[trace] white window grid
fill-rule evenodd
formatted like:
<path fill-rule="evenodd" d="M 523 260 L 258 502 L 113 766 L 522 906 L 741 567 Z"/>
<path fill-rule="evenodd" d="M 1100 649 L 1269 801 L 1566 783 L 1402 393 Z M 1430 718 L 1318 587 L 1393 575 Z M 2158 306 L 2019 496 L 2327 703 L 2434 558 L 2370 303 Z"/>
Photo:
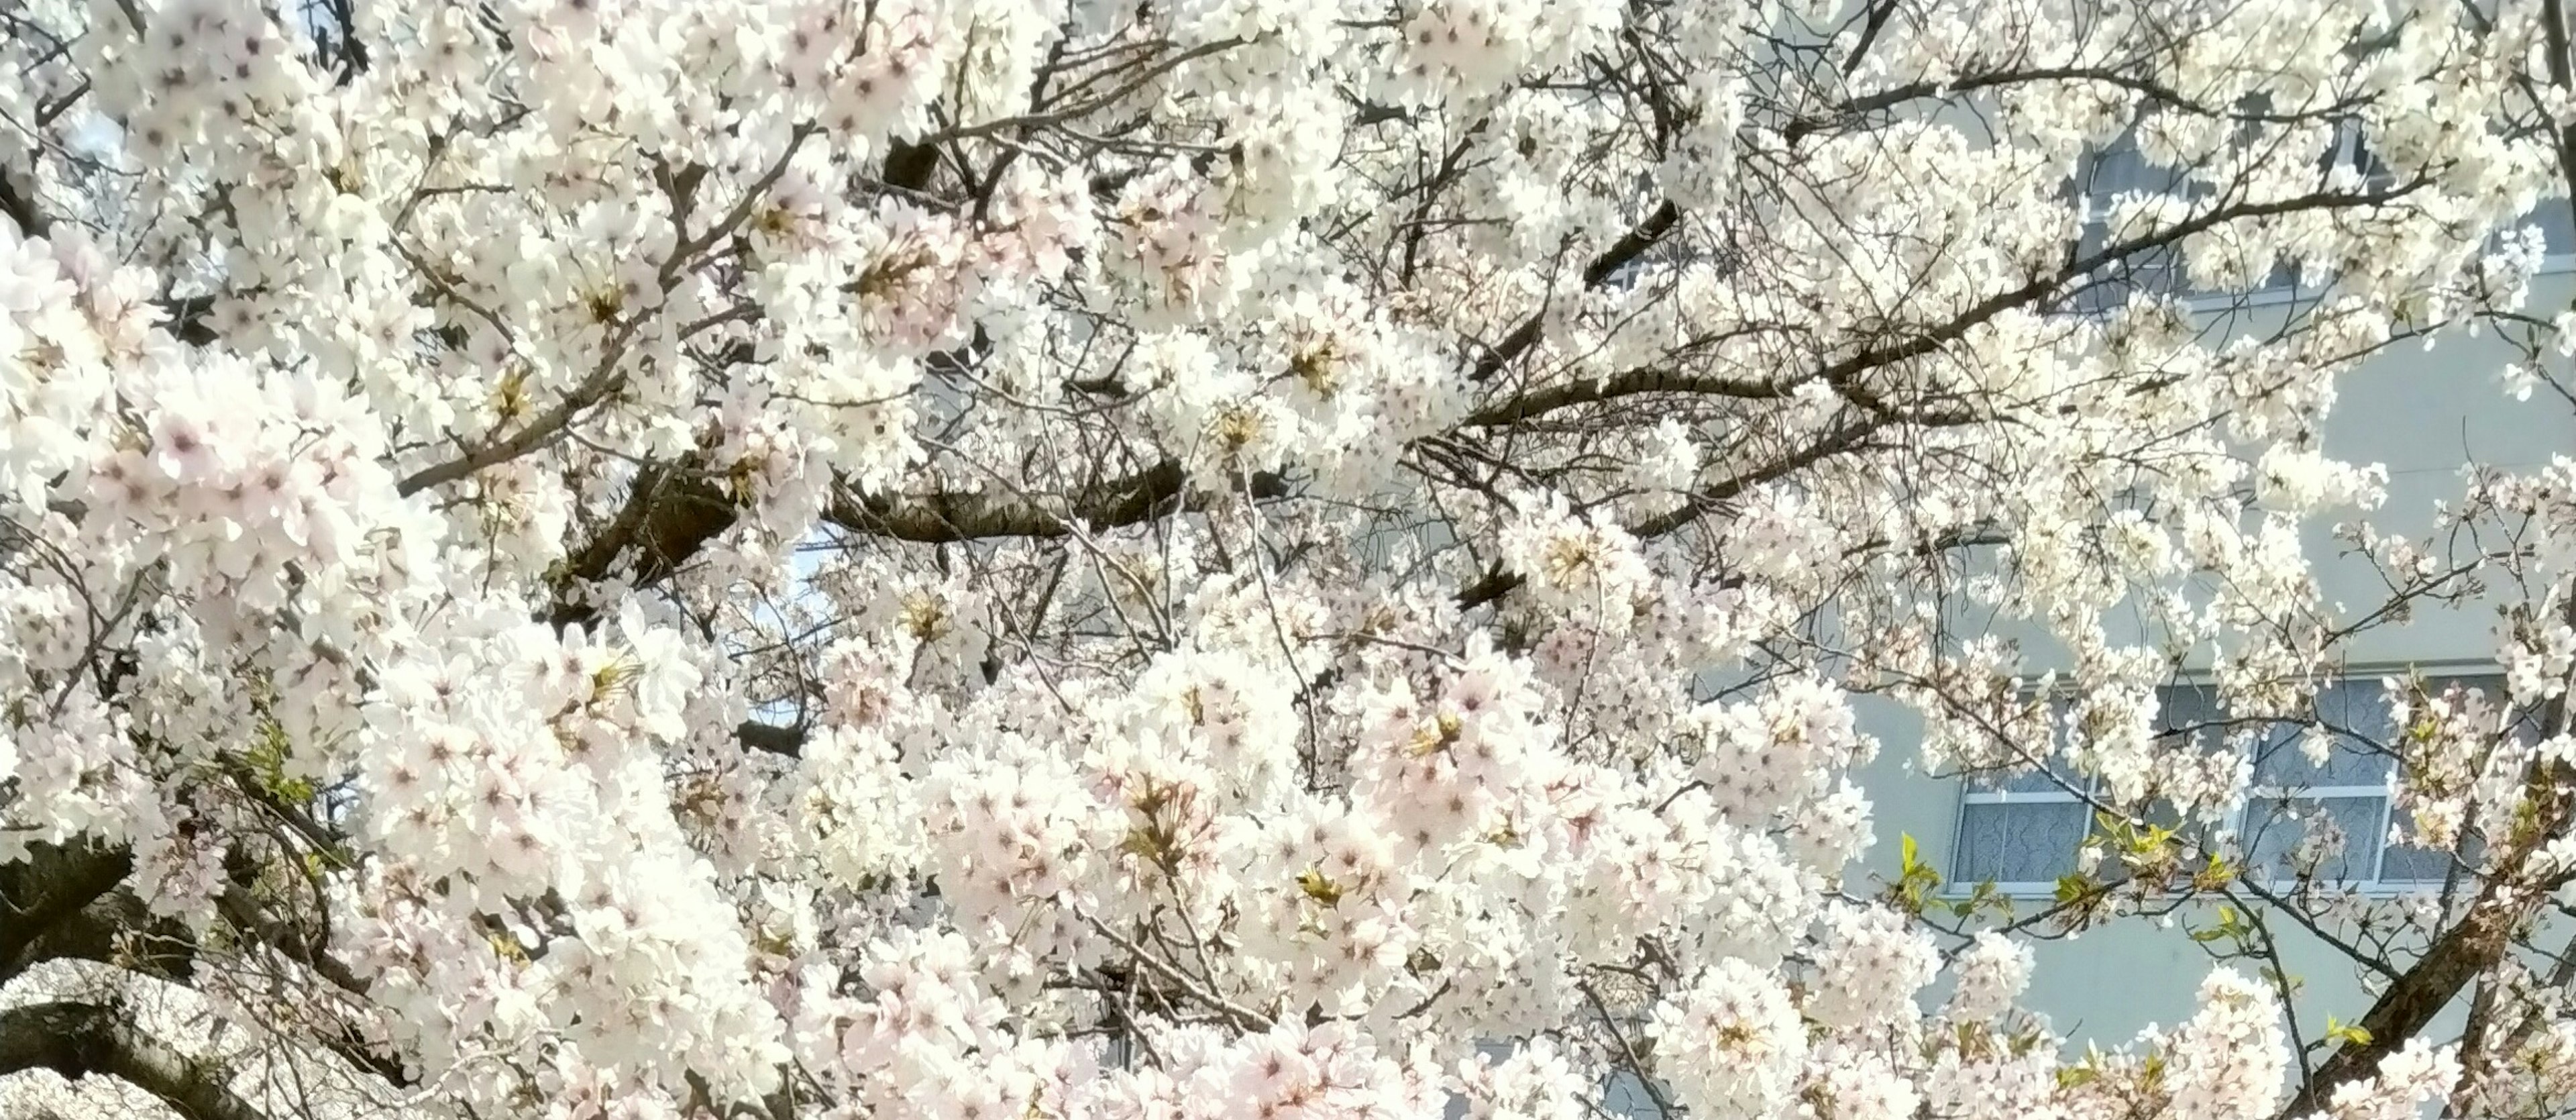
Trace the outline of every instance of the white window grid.
<path fill-rule="evenodd" d="M 2332 802 L 2368 801 L 2368 836 L 2346 827 L 2342 847 L 2325 866 L 2352 861 L 2357 845 L 2369 843 L 2367 876 L 2315 875 L 2317 883 L 2376 895 L 2438 890 L 2446 883 L 2450 853 L 2389 842 L 2396 820 L 2396 760 L 2380 758 L 2384 775 L 2374 782 L 2339 781 L 2291 784 L 2257 782 L 2223 824 L 2246 871 L 2264 886 L 2285 885 L 2293 879 L 2281 861 Z M 1964 779 L 1955 817 L 1946 883 L 1949 891 L 1960 895 L 1991 882 L 1995 892 L 2017 897 L 2054 895 L 2057 879 L 1990 879 L 1965 873 L 1972 858 L 1970 820 L 1976 806 L 2080 806 L 2072 842 L 2052 866 L 2061 875 L 2076 872 L 2082 844 L 2103 833 L 2093 798 L 2094 780 L 2061 772 L 2053 755 L 2048 768 L 2010 779 L 2031 789 Z M 2499 695 L 2503 681 L 2490 667 L 2428 675 L 2427 684 L 2436 691 L 2455 683 Z M 2297 752 L 2309 725 L 2284 719 L 2274 731 L 2255 735 L 2248 750 Z M 2267 846 L 2261 837 L 2247 835 L 2255 813 L 2280 811 L 2270 806 L 2298 806 L 2302 815 L 2289 822 L 2276 816 L 2262 822 L 2265 828 L 2287 825 L 2293 829 L 2285 845 Z M 2228 720 L 2206 709 L 2168 735 L 2190 730 L 2200 743 L 2212 732 L 2226 736 Z M 2366 687 L 2366 704 L 2382 705 L 2381 675 L 2353 673 L 2327 687 Z M 2434 868 L 2391 874 L 2391 854 L 2434 863 Z M 2116 855 L 2106 854 L 2092 873 L 2097 880 L 2117 875 Z M 2207 684 L 2188 682 L 2162 690 L 2166 701 L 2184 689 L 2208 689 Z"/>

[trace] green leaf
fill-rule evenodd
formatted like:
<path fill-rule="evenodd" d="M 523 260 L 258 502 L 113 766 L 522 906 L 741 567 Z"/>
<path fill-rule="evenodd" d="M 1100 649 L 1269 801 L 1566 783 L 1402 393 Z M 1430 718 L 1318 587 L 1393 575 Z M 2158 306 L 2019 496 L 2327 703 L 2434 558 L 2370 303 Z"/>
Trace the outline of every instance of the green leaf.
<path fill-rule="evenodd" d="M 1343 895 L 1342 889 L 1319 871 L 1311 868 L 1300 873 L 1296 881 L 1302 892 L 1310 898 L 1328 907 L 1337 906 Z"/>
<path fill-rule="evenodd" d="M 2073 872 L 2059 878 L 2056 884 L 2055 899 L 2062 904 L 2071 904 L 2086 898 L 2094 892 L 2094 885 L 2089 877 L 2080 872 Z"/>

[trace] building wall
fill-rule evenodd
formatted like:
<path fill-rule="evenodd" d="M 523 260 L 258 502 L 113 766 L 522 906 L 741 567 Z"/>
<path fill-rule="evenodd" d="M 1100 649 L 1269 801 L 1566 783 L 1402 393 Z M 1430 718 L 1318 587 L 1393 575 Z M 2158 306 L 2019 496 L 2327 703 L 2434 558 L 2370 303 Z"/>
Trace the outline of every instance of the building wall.
<path fill-rule="evenodd" d="M 2516 402 L 2503 391 L 2500 372 L 2513 356 L 2512 348 L 2488 334 L 2477 338 L 2447 337 L 2432 351 L 2411 344 L 2381 355 L 2342 379 L 2340 395 L 2322 435 L 2329 456 L 2388 467 L 2387 505 L 2369 517 L 2375 525 L 2420 534 L 2431 529 L 2434 502 L 2456 502 L 2465 487 L 2460 469 L 2472 460 L 2510 470 L 2530 469 L 2576 448 L 2576 411 L 2541 389 L 2529 402 Z M 2170 922 L 2128 918 L 2068 939 L 2040 943 L 2029 1001 L 2080 1049 L 2087 1042 L 2116 1047 L 2150 1025 L 2170 1026 L 2189 1014 L 2197 986 L 2214 962 L 2188 935 L 2189 926 L 2214 919 L 2214 907 L 2176 914 Z M 1862 701 L 1863 724 L 1884 743 L 1881 757 L 1856 777 L 1874 800 L 1876 845 L 1845 883 L 1849 893 L 1868 894 L 1896 873 L 1901 837 L 1912 836 L 1924 861 L 1948 875 L 1956 849 L 1961 785 L 1921 773 L 1919 721 L 1897 704 L 1873 698 Z M 2492 665 L 2496 616 L 2491 602 L 2423 611 L 2404 623 L 2363 635 L 2351 648 L 2352 671 Z M 2341 953 L 2288 920 L 2274 919 L 2284 970 L 2301 983 L 2292 1010 L 2303 1037 L 2318 1038 L 2328 1015 L 2349 1023 L 2366 1011 L 2373 997 L 2359 969 Z M 2380 602 L 2378 579 L 2368 564 L 2337 556 L 2343 549 L 2322 523 L 2308 537 L 2324 595 L 2350 614 Z M 2538 314 L 2569 306 L 2576 275 L 2558 270 L 2536 282 L 2529 306 Z M 2244 330 L 2264 330 L 2280 311 L 2244 316 Z M 2045 899 L 2022 899 L 2018 912 L 2027 915 L 2047 907 Z M 2454 1030 L 2463 1008 L 2455 1006 L 2446 1017 Z"/>

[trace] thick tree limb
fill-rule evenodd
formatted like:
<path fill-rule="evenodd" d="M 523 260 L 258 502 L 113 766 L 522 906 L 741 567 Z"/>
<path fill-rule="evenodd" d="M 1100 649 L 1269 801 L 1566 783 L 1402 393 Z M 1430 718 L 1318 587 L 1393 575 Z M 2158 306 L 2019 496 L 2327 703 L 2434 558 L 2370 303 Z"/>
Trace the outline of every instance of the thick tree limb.
<path fill-rule="evenodd" d="M 71 1079 L 94 1075 L 114 1077 L 162 1099 L 187 1120 L 268 1120 L 258 1110 L 231 1090 L 229 1072 L 222 1064 L 189 1056 L 132 1026 L 114 1007 L 96 1003 L 67 1001 L 31 1004 L 0 1010 L 0 1075 L 45 1068 Z"/>
<path fill-rule="evenodd" d="M 337 988 L 363 1000 L 369 986 L 332 954 L 317 936 L 267 914 L 246 888 L 237 884 L 221 892 L 215 901 L 228 926 L 245 938 L 273 948 Z M 396 1087 L 409 1088 L 416 1082 L 399 1059 L 381 1052 L 354 1033 L 342 1028 L 325 1028 L 314 1036 L 321 1046 L 361 1069 Z"/>
<path fill-rule="evenodd" d="M 693 455 L 670 467 L 650 467 L 638 473 L 626 504 L 612 522 L 570 558 L 557 583 L 556 602 L 549 619 L 557 628 L 592 621 L 597 611 L 576 597 L 582 585 L 608 577 L 621 558 L 633 553 L 632 581 L 636 587 L 652 586 L 682 566 L 709 541 L 732 527 L 740 515 L 739 505 L 706 475 L 702 459 Z"/>
<path fill-rule="evenodd" d="M 2380 1062 L 2422 1031 L 2475 978 L 2491 970 L 2511 947 L 2515 932 L 2527 922 L 2555 885 L 2544 888 L 2521 887 L 2501 879 L 2489 882 L 2464 920 L 2443 933 L 2417 962 L 2388 987 L 2357 1024 L 2369 1042 L 2345 1044 L 2322 1062 L 2280 1117 L 2305 1116 L 2321 1108 L 2341 1085 L 2377 1074 Z"/>
<path fill-rule="evenodd" d="M 799 757 L 806 733 L 802 728 L 780 726 L 752 721 L 746 721 L 737 726 L 736 734 L 739 741 L 745 748 L 792 757 Z"/>
<path fill-rule="evenodd" d="M 1122 527 L 1201 507 L 1198 498 L 1187 493 L 1186 477 L 1178 461 L 1167 462 L 1063 496 L 1017 496 L 968 492 L 860 497 L 845 494 L 826 509 L 826 520 L 854 533 L 917 543 L 949 543 L 998 538 L 1056 539 L 1070 534 L 1076 525 L 1097 528 Z M 711 539 L 731 528 L 741 513 L 738 504 L 720 490 L 696 460 L 641 472 L 628 504 L 602 533 L 569 559 L 551 619 L 558 626 L 588 621 L 596 612 L 568 597 L 578 583 L 608 577 L 620 557 L 635 554 L 634 584 L 647 587 L 679 568 Z M 1288 496 L 1288 482 L 1277 474 L 1261 474 L 1252 479 L 1252 497 L 1265 500 Z"/>
<path fill-rule="evenodd" d="M 1049 539 L 1068 536 L 1077 525 L 1095 528 L 1122 527 L 1202 507 L 1197 496 L 1189 494 L 1184 470 L 1177 461 L 1167 460 L 1143 471 L 1089 487 L 1068 496 L 1040 495 L 1024 499 L 1008 495 L 961 492 L 855 498 L 846 496 L 829 507 L 826 518 L 852 532 L 918 543 L 948 543 L 1004 537 Z M 1254 499 L 1277 499 L 1289 493 L 1286 481 L 1275 473 L 1254 476 L 1250 490 Z"/>
<path fill-rule="evenodd" d="M 1029 500 L 986 494 L 950 494 L 861 498 L 845 495 L 826 511 L 827 519 L 848 531 L 917 543 L 949 543 L 1001 537 L 1052 539 L 1068 535 L 1075 525 L 1118 528 L 1197 507 L 1178 462 L 1169 462 L 1086 489 L 1068 498 Z M 633 584 L 647 587 L 670 575 L 737 520 L 741 510 L 692 459 L 669 468 L 653 468 L 640 473 L 626 506 L 599 535 L 568 559 L 548 620 L 558 627 L 594 621 L 596 608 L 577 597 L 582 584 L 610 576 L 620 558 L 633 554 Z M 747 721 L 737 727 L 737 738 L 746 748 L 793 757 L 801 752 L 804 729 Z M 1283 497 L 1290 491 L 1286 480 L 1272 473 L 1255 476 L 1250 487 L 1256 500 Z"/>
<path fill-rule="evenodd" d="M 1497 427 L 1512 424 L 1573 406 L 1653 393 L 1759 400 L 1785 398 L 1792 394 L 1796 383 L 1765 380 L 1740 380 L 1695 376 L 1662 365 L 1626 371 L 1597 381 L 1566 381 L 1499 400 L 1468 414 L 1461 427 Z"/>
<path fill-rule="evenodd" d="M 154 914 L 130 887 L 121 884 L 53 924 L 5 968 L 18 972 L 44 961 L 75 959 L 109 964 L 177 983 L 193 978 L 197 946 L 194 934 L 184 923 Z"/>
<path fill-rule="evenodd" d="M 130 852 L 122 848 L 103 848 L 85 842 L 67 846 L 37 844 L 24 861 L 0 866 L 0 982 L 5 982 L 39 961 L 54 956 L 92 954 L 39 951 L 86 908 L 116 888 L 134 868 Z"/>
<path fill-rule="evenodd" d="M 33 202 L 30 196 L 13 181 L 5 169 L 0 169 L 0 213 L 15 223 L 23 238 L 43 238 L 50 228 L 50 223 Z"/>

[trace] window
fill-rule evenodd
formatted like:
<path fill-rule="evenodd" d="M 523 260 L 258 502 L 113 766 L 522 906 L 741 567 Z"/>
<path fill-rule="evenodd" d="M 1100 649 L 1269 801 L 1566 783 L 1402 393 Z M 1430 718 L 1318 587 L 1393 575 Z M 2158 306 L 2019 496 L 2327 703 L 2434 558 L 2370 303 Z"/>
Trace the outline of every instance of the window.
<path fill-rule="evenodd" d="M 1993 882 L 2008 889 L 2031 891 L 2052 887 L 2058 879 L 2077 870 L 2077 852 L 2094 827 L 2094 812 L 2079 793 L 2089 791 L 2089 782 L 2068 772 L 2035 771 L 1990 781 L 1972 778 L 1963 799 L 1952 879 L 1961 883 Z"/>
<path fill-rule="evenodd" d="M 2576 208 L 2572 208 L 2569 198 L 2561 196 L 2543 196 L 2519 225 L 2537 227 L 2542 234 L 2546 255 L 2552 258 L 2563 258 L 2576 254 Z"/>
<path fill-rule="evenodd" d="M 2328 683 L 2314 699 L 2312 721 L 2231 719 L 2208 686 L 2178 685 L 2159 690 L 2159 723 L 2177 743 L 2186 736 L 2201 750 L 2228 744 L 2252 754 L 2254 779 L 2243 806 L 2215 840 L 2257 879 L 2283 884 L 2307 875 L 2320 882 L 2391 889 L 2440 884 L 2453 868 L 2450 852 L 2387 843 L 2394 827 L 2411 836 L 2413 830 L 2391 798 L 2397 763 L 2389 745 L 2396 739 L 2380 678 L 2355 677 Z M 1962 797 L 1950 879 L 1959 884 L 1993 883 L 2010 893 L 2045 893 L 2078 868 L 2080 848 L 2099 830 L 2087 779 L 2060 765 L 2045 771 L 1970 780 Z M 2426 689 L 2438 693 L 2455 683 L 2499 696 L 2498 678 L 2428 679 Z M 2310 736 L 2324 737 L 2324 761 L 2308 758 Z"/>
<path fill-rule="evenodd" d="M 2116 209 L 2125 201 L 2142 195 L 2179 197 L 2199 205 L 2211 197 L 2214 188 L 2192 180 L 2189 168 L 2161 168 L 2147 161 L 2139 142 L 2136 123 L 2108 145 L 2083 157 L 2068 192 L 2088 200 L 2087 224 L 2074 251 L 2076 259 L 2087 259 L 2112 244 L 2109 227 Z M 2078 283 L 2068 302 L 2068 310 L 2083 314 L 2100 314 L 2119 309 L 2135 294 L 2182 297 L 2219 294 L 2191 287 L 2179 244 L 2165 244 L 2112 261 Z M 2317 160 L 2320 190 L 2327 175 L 2339 167 L 2358 168 L 2369 187 L 2381 190 L 2395 183 L 2394 173 L 2372 154 L 2355 122 L 2339 124 L 2332 142 Z M 2246 290 L 2248 294 L 2293 288 L 2299 272 L 2298 261 L 2276 263 L 2269 275 Z"/>
<path fill-rule="evenodd" d="M 2104 148 L 2086 153 L 2069 188 L 2086 201 L 2086 224 L 2075 249 L 2076 259 L 2088 259 L 2112 244 L 2110 222 L 2123 201 L 2142 195 L 2191 195 L 2184 172 L 2151 165 L 2141 151 L 2134 126 Z M 2085 313 L 2105 313 L 2126 304 L 2134 294 L 2180 295 L 2185 276 L 2178 248 L 2169 244 L 2125 256 L 2084 279 L 2072 297 L 2073 309 Z"/>

